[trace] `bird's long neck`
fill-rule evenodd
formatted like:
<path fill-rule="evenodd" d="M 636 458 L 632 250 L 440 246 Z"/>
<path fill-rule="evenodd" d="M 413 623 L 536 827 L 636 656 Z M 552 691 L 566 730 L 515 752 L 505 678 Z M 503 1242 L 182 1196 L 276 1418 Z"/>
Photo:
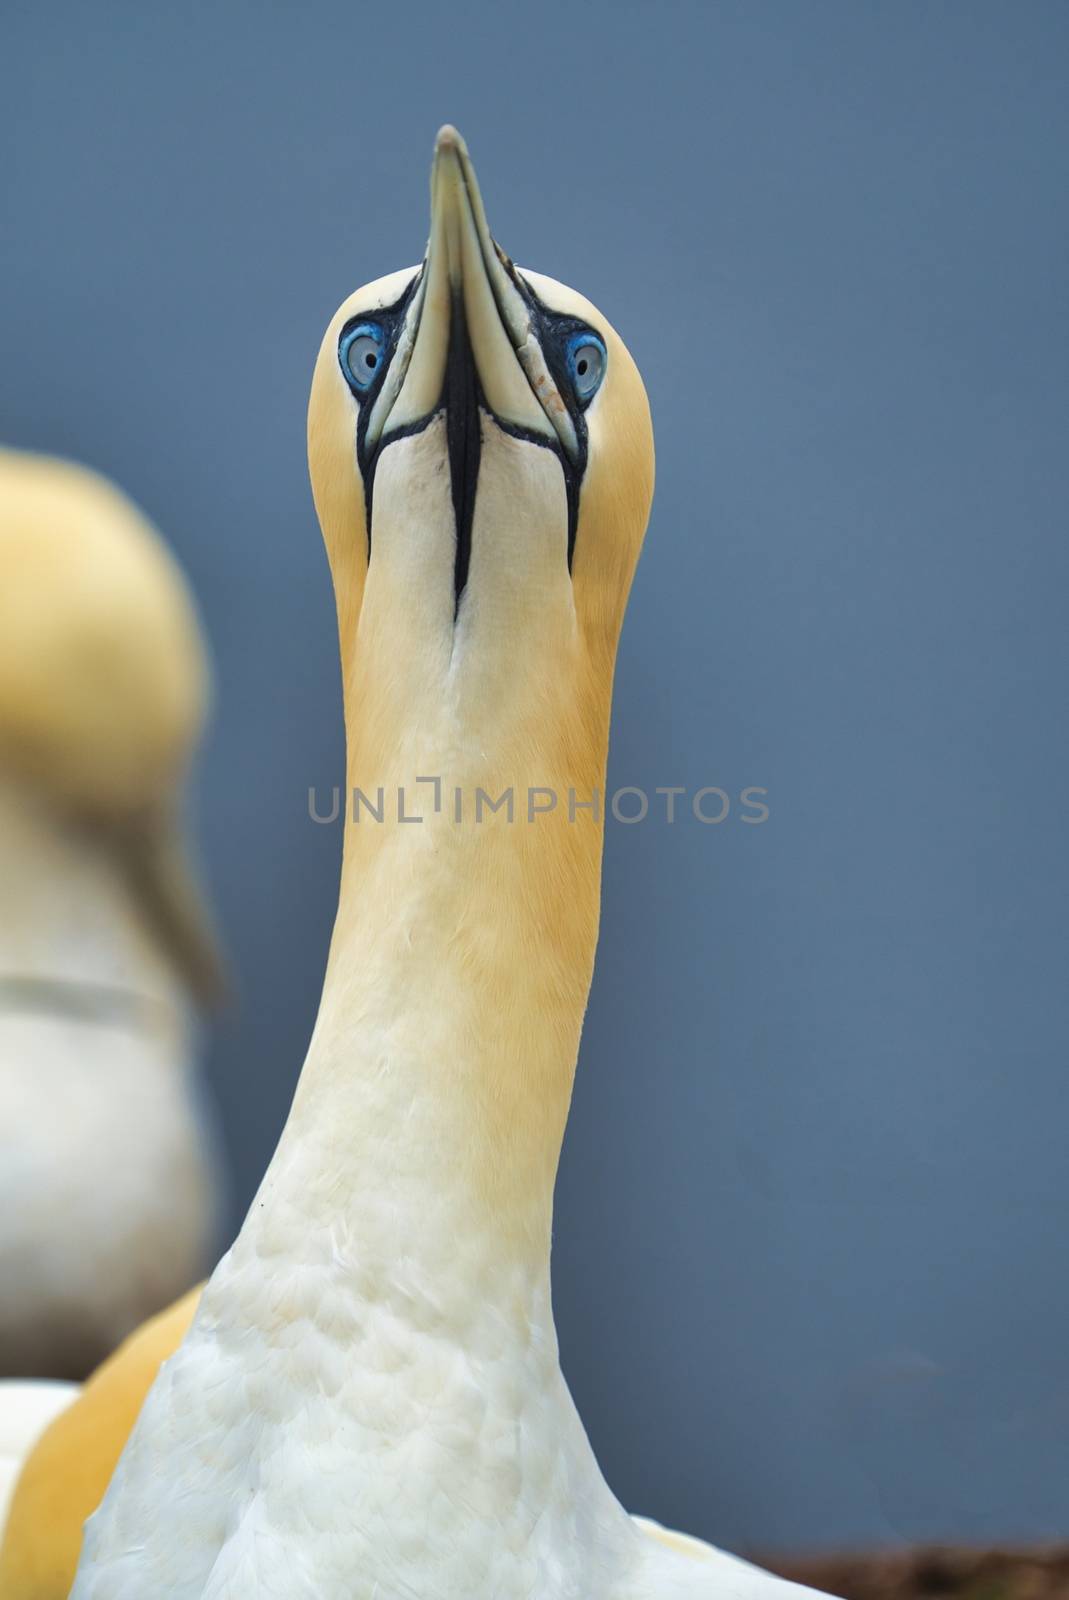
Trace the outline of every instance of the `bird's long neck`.
<path fill-rule="evenodd" d="M 219 1572 L 216 1527 L 267 1529 L 257 1560 L 283 1563 L 326 1551 L 332 1576 L 393 1594 L 618 1594 L 612 1577 L 634 1560 L 638 1536 L 602 1478 L 560 1370 L 549 1283 L 550 1203 L 596 939 L 601 827 L 590 812 L 497 813 L 457 824 L 451 801 L 458 786 L 470 805 L 480 784 L 497 800 L 507 786 L 585 789 L 604 761 L 603 727 L 588 740 L 578 726 L 558 751 L 523 737 L 491 764 L 486 742 L 454 737 L 447 715 L 410 739 L 400 732 L 388 747 L 363 726 L 350 745 L 350 778 L 390 808 L 347 827 L 341 894 L 321 1009 L 288 1124 L 240 1234 L 207 1286 L 172 1384 L 155 1388 L 108 1496 L 158 1474 L 159 1418 L 181 1468 L 209 1486 L 189 1503 L 189 1572 Z M 110 1529 L 101 1523 L 90 1547 L 97 1559 Z M 418 777 L 439 777 L 443 804 L 436 812 L 434 787 Z"/>
<path fill-rule="evenodd" d="M 602 828 L 600 816 L 581 806 L 602 783 L 608 708 L 557 735 L 542 738 L 529 724 L 497 748 L 457 735 L 447 714 L 396 740 L 387 758 L 364 724 L 349 731 L 349 781 L 383 811 L 380 823 L 361 801 L 358 821 L 347 821 L 340 901 L 319 1018 L 290 1118 L 262 1199 L 277 1180 L 295 1184 L 303 1205 L 336 1240 L 352 1240 L 354 1270 L 380 1247 L 400 1246 L 432 1293 L 471 1293 L 450 1264 L 459 1242 L 484 1258 L 486 1272 L 546 1284 L 554 1181 L 569 1102 L 597 935 Z M 498 802 L 511 789 L 512 803 L 492 812 L 478 791 Z"/>

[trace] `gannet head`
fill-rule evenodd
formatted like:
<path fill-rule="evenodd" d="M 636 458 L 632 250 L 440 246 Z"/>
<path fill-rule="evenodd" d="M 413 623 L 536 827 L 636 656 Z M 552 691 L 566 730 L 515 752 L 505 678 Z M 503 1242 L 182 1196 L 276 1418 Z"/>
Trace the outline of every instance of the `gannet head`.
<path fill-rule="evenodd" d="M 516 267 L 490 235 L 476 177 L 462 138 L 448 125 L 438 135 L 433 162 L 430 240 L 423 263 L 360 288 L 343 303 L 326 330 L 314 375 L 309 414 L 309 459 L 314 496 L 334 574 L 348 697 L 357 675 L 361 702 L 386 694 L 385 714 L 404 723 L 419 702 L 441 702 L 447 682 L 454 690 L 452 714 L 487 734 L 490 705 L 506 719 L 518 709 L 516 694 L 546 711 L 547 685 L 581 700 L 585 684 L 605 690 L 653 492 L 653 445 L 648 403 L 638 370 L 620 337 L 591 302 L 553 279 Z"/>
<path fill-rule="evenodd" d="M 222 976 L 210 919 L 185 850 L 177 815 L 181 787 L 205 718 L 210 685 L 207 659 L 191 593 L 162 539 L 124 495 L 99 475 L 73 463 L 0 449 L 0 781 L 13 780 L 67 821 L 90 829 L 106 843 L 181 975 L 201 997 L 218 996 Z"/>

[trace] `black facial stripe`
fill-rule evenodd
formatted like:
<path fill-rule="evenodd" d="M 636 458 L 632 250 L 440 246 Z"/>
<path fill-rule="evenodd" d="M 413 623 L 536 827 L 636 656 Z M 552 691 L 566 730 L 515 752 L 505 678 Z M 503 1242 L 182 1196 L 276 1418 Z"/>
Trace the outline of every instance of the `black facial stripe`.
<path fill-rule="evenodd" d="M 422 279 L 425 268 L 421 268 L 413 277 L 400 299 L 390 306 L 357 314 L 346 322 L 339 335 L 339 364 L 347 383 L 352 388 L 349 374 L 340 355 L 347 334 L 360 323 L 375 322 L 382 326 L 386 336 L 380 360 L 372 382 L 367 389 L 354 394 L 358 402 L 356 445 L 357 462 L 364 485 L 365 495 L 365 514 L 369 560 L 370 554 L 372 518 L 371 514 L 374 473 L 378 450 L 368 453 L 366 446 L 366 433 L 372 409 L 391 366 L 409 305 Z"/>
<path fill-rule="evenodd" d="M 450 340 L 442 393 L 434 409 L 413 423 L 385 431 L 370 454 L 365 445 L 369 417 L 396 352 L 397 341 L 411 300 L 426 268 L 419 269 L 400 300 L 390 307 L 353 317 L 341 331 L 339 346 L 353 326 L 371 320 L 381 323 L 387 335 L 379 368 L 370 387 L 358 394 L 357 459 L 364 483 L 367 536 L 370 560 L 373 490 L 376 465 L 383 448 L 393 440 L 421 433 L 443 409 L 447 416 L 447 441 L 456 532 L 454 596 L 458 608 L 470 567 L 472 525 L 481 446 L 481 412 L 485 412 L 505 434 L 551 450 L 559 460 L 565 480 L 568 513 L 567 566 L 572 571 L 581 485 L 588 459 L 588 435 L 585 412 L 593 396 L 581 402 L 573 388 L 565 354 L 569 339 L 576 333 L 593 332 L 583 320 L 548 308 L 507 257 L 502 256 L 503 264 L 530 309 L 535 332 L 554 382 L 571 418 L 577 440 L 577 458 L 573 463 L 557 440 L 500 419 L 490 410 L 480 386 L 468 335 L 462 299 L 454 296 L 450 326 Z"/>
<path fill-rule="evenodd" d="M 467 582 L 471 550 L 471 538 L 481 445 L 480 407 L 485 408 L 478 381 L 474 357 L 468 335 L 463 301 L 459 293 L 453 293 L 450 334 L 441 407 L 445 408 L 452 497 L 455 517 L 456 539 L 454 582 L 455 608 L 459 609 L 460 599 Z"/>
<path fill-rule="evenodd" d="M 578 518 L 579 495 L 588 460 L 588 433 L 585 412 L 594 396 L 583 402 L 576 396 L 567 366 L 565 353 L 569 339 L 576 333 L 594 332 L 587 323 L 571 315 L 554 312 L 541 301 L 531 286 L 506 257 L 503 264 L 531 310 L 536 334 L 552 378 L 572 420 L 577 442 L 577 458 L 574 463 L 558 448 L 565 475 L 568 503 L 568 569 L 572 570 Z"/>
<path fill-rule="evenodd" d="M 582 476 L 586 461 L 585 431 L 580 446 L 580 456 L 578 464 L 573 464 L 556 437 L 551 439 L 543 434 L 506 421 L 488 411 L 500 430 L 510 436 L 549 450 L 558 458 L 565 481 L 568 520 L 567 541 L 567 562 L 571 573 L 578 517 L 579 496 Z"/>

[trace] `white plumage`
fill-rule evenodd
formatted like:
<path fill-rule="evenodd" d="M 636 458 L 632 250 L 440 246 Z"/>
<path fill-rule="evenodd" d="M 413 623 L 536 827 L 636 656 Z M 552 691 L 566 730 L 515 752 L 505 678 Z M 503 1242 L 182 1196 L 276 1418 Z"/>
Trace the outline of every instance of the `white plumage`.
<path fill-rule="evenodd" d="M 634 1600 L 773 1600 L 799 1590 L 707 1546 L 629 1517 L 604 1481 L 560 1370 L 550 1291 L 551 1200 L 596 941 L 602 827 L 590 808 L 570 817 L 565 802 L 528 824 L 522 800 L 532 786 L 587 800 L 604 779 L 613 654 L 652 492 L 652 439 L 643 385 L 621 340 L 589 302 L 551 280 L 516 271 L 490 240 L 475 179 L 458 134 L 438 136 L 429 253 L 421 274 L 398 273 L 352 295 L 328 327 L 313 382 L 308 438 L 313 486 L 336 583 L 348 736 L 348 783 L 389 796 L 383 822 L 347 826 L 340 902 L 319 1016 L 286 1129 L 236 1241 L 211 1278 L 189 1332 L 152 1387 L 99 1511 L 89 1520 L 73 1600 Z M 502 809 L 460 826 L 447 796 L 518 796 L 519 818 Z M 605 382 L 581 396 L 567 365 L 578 343 Z"/>

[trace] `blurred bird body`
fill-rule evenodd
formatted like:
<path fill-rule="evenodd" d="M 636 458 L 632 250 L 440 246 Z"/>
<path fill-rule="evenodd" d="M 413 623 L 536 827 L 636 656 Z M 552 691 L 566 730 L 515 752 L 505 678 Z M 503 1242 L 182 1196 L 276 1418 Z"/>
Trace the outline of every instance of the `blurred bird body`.
<path fill-rule="evenodd" d="M 194 993 L 205 993 L 215 961 L 194 878 L 185 861 L 178 814 L 179 788 L 203 715 L 207 684 L 203 647 L 186 587 L 155 533 L 124 497 L 91 472 L 61 462 L 0 451 L 0 1374 L 82 1375 L 131 1328 L 197 1277 L 211 1242 L 217 1196 L 207 1129 L 192 1073 Z"/>
<path fill-rule="evenodd" d="M 644 387 L 625 345 L 591 304 L 559 283 L 515 268 L 492 244 L 468 155 L 454 129 L 442 130 L 435 155 L 431 241 L 422 270 L 396 273 L 353 294 L 328 326 L 313 380 L 308 439 L 313 490 L 335 580 L 347 730 L 347 785 L 389 795 L 381 821 L 346 826 L 340 900 L 318 1020 L 285 1130 L 237 1239 L 206 1285 L 187 1332 L 178 1307 L 162 1344 L 146 1329 L 154 1358 L 167 1352 L 99 1507 L 88 1521 L 71 1600 L 251 1600 L 721 1600 L 783 1600 L 805 1593 L 708 1546 L 629 1516 L 605 1483 L 560 1369 L 550 1290 L 552 1196 L 598 932 L 604 779 L 616 642 L 653 492 L 653 439 Z M 64 1590 L 25 1582 L 48 1521 L 48 1482 L 71 1483 L 81 1437 L 114 1434 L 103 1382 L 52 1423 L 19 1482 L 0 1566 L 3 1600 L 59 1600 Z M 111 1372 L 124 1421 L 147 1380 L 146 1363 L 121 1351 Z M 496 804 L 465 826 L 454 804 L 477 805 L 477 790 Z"/>

